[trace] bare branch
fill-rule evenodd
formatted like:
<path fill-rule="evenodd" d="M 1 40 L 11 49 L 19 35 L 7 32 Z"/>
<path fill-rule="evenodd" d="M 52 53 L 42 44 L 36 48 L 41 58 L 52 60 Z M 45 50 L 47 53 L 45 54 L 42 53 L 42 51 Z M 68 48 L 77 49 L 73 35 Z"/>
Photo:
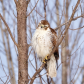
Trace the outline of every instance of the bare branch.
<path fill-rule="evenodd" d="M 82 68 L 79 73 L 78 74 L 78 75 L 74 81 L 73 80 L 73 84 L 76 84 L 76 80 L 77 81 L 79 77 L 82 72 Z"/>
<path fill-rule="evenodd" d="M 29 14 L 26 16 L 29 16 L 35 8 L 37 5 L 39 0 L 38 0 L 36 4 Z"/>
<path fill-rule="evenodd" d="M 69 21 L 66 22 L 54 29 L 57 30 L 58 29 L 69 22 Z M 81 17 L 84 17 L 84 14 L 81 15 L 75 18 L 72 19 L 75 20 L 76 20 Z"/>
<path fill-rule="evenodd" d="M 3 80 L 0 78 L 0 79 L 3 83 L 4 84 L 5 84 Z"/>
<path fill-rule="evenodd" d="M 69 28 L 71 30 L 76 30 L 84 28 L 84 26 L 81 26 L 83 27 L 73 29 Z"/>
<path fill-rule="evenodd" d="M 75 20 L 81 17 L 83 17 L 84 19 L 84 14 L 81 15 L 75 18 L 72 19 Z"/>
<path fill-rule="evenodd" d="M 48 1 L 49 0 L 45 1 L 47 0 L 43 0 L 44 7 L 45 17 L 46 20 L 46 8 Z"/>
<path fill-rule="evenodd" d="M 6 76 L 7 76 L 7 74 L 4 68 L 2 63 L 1 56 L 0 57 L 2 68 Z"/>
<path fill-rule="evenodd" d="M 0 16 L 6 26 L 9 33 L 15 45 L 18 46 L 18 45 L 13 37 L 9 27 L 5 20 L 4 19 L 0 13 Z"/>

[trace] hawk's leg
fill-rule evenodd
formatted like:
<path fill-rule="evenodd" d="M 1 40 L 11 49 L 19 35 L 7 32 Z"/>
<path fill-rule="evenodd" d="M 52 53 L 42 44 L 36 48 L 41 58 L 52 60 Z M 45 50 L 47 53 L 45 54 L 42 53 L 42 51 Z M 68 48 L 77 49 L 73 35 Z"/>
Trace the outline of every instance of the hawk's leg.
<path fill-rule="evenodd" d="M 48 61 L 48 55 L 47 55 L 42 62 L 45 63 Z"/>

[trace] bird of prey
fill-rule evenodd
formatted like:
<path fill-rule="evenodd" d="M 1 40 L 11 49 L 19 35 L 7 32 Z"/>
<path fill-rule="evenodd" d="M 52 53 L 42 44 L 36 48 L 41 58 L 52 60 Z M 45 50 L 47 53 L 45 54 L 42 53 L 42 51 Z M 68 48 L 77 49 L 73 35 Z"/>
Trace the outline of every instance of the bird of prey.
<path fill-rule="evenodd" d="M 57 72 L 56 71 L 56 63 L 59 57 L 58 48 L 57 48 L 48 61 L 47 58 L 55 46 L 57 42 L 57 38 L 58 40 L 57 35 L 54 29 L 50 28 L 50 24 L 49 23 L 47 20 L 41 20 L 38 25 L 38 27 L 37 27 L 35 32 L 32 38 L 32 46 L 34 50 L 37 54 L 38 58 L 42 61 L 40 62 L 46 63 L 47 75 L 51 77 L 51 78 L 56 77 Z"/>

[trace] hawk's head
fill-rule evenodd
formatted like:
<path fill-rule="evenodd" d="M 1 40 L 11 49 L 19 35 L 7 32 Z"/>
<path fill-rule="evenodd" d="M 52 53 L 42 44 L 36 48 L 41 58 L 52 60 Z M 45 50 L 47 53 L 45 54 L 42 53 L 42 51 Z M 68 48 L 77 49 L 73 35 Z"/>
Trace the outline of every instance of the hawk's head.
<path fill-rule="evenodd" d="M 45 29 L 50 28 L 50 25 L 48 21 L 46 20 L 41 20 L 38 25 L 38 28 Z"/>

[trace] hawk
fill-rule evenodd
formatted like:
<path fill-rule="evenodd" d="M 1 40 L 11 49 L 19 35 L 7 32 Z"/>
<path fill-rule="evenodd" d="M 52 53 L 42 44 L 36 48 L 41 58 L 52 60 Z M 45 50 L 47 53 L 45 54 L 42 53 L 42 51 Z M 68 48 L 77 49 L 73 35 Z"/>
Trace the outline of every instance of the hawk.
<path fill-rule="evenodd" d="M 58 48 L 57 48 L 50 58 L 51 59 L 47 60 L 48 55 L 49 55 L 55 46 L 57 42 L 57 35 L 54 29 L 50 28 L 50 25 L 48 21 L 46 20 L 41 20 L 39 24 L 38 23 L 38 27 L 37 27 L 35 32 L 32 38 L 32 46 L 34 50 L 37 54 L 38 58 L 42 61 L 40 62 L 47 63 L 45 64 L 46 66 L 47 71 L 48 75 L 48 76 L 52 77 L 50 78 L 56 77 L 56 73 L 57 75 L 56 70 L 56 63 L 59 57 L 58 50 Z"/>

